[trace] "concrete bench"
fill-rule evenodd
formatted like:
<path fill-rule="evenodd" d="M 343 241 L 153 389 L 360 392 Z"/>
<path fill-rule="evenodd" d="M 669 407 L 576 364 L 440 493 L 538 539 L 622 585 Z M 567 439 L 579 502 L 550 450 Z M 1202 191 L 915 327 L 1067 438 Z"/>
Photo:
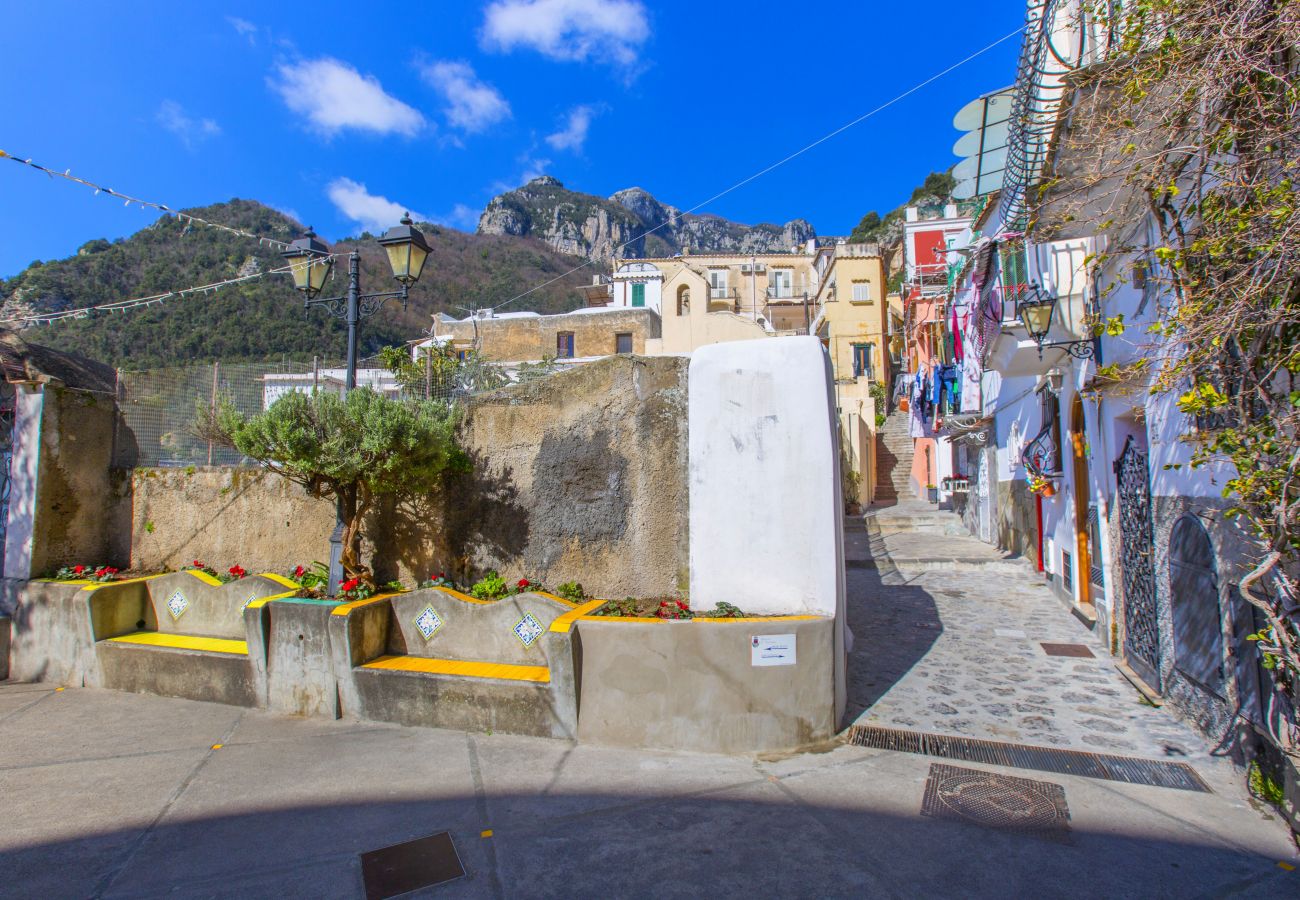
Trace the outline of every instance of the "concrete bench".
<path fill-rule="evenodd" d="M 292 596 L 299 588 L 291 581 L 276 575 L 254 575 L 224 584 L 205 572 L 188 571 L 87 587 L 90 627 L 97 663 L 95 686 L 251 707 L 266 706 L 267 646 L 269 631 L 268 600 Z"/>
<path fill-rule="evenodd" d="M 488 602 L 448 589 L 434 588 L 344 604 L 332 610 L 330 625 L 342 713 L 360 718 L 416 725 L 576 739 L 577 730 L 577 679 L 570 622 L 599 602 L 578 606 L 549 594 L 526 593 Z"/>

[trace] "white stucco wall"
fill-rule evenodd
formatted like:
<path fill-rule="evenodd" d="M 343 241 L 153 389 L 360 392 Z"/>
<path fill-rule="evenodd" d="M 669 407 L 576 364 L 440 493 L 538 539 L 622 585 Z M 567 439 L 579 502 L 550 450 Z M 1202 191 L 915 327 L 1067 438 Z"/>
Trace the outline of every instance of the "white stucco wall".
<path fill-rule="evenodd" d="M 13 455 L 10 474 L 10 494 L 4 552 L 4 577 L 23 579 L 31 577 L 32 545 L 40 455 L 40 440 L 44 397 L 42 389 L 20 384 L 16 389 L 16 411 L 14 428 Z"/>
<path fill-rule="evenodd" d="M 823 345 L 813 336 L 797 336 L 709 345 L 694 351 L 689 370 L 689 453 L 690 599 L 695 609 L 710 609 L 723 600 L 754 614 L 815 614 L 837 618 L 836 707 L 844 707 L 843 647 L 850 638 L 844 624 L 845 595 L 842 502 L 831 370 Z"/>

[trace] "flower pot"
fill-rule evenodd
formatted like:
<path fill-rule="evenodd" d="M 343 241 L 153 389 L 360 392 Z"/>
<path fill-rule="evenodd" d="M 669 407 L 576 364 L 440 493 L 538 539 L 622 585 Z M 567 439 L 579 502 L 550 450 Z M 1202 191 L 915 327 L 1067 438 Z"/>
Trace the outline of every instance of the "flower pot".
<path fill-rule="evenodd" d="M 1056 492 L 1055 487 L 1049 483 L 1040 490 L 1041 495 L 1045 498 L 1050 498 L 1054 496 Z"/>
<path fill-rule="evenodd" d="M 861 515 L 862 511 L 861 504 L 855 501 L 853 502 L 846 503 L 845 510 L 846 514 L 852 516 Z"/>
<path fill-rule="evenodd" d="M 909 401 L 906 397 L 899 399 L 897 405 L 897 409 L 900 411 L 905 412 L 909 411 L 910 406 Z"/>

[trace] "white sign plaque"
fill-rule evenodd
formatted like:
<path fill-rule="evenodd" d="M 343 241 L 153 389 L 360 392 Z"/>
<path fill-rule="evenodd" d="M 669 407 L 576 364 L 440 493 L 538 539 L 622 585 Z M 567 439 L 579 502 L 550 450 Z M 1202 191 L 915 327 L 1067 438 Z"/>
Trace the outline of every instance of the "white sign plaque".
<path fill-rule="evenodd" d="M 778 634 L 774 635 L 751 635 L 751 666 L 783 666 L 796 664 L 796 636 L 792 634 Z"/>

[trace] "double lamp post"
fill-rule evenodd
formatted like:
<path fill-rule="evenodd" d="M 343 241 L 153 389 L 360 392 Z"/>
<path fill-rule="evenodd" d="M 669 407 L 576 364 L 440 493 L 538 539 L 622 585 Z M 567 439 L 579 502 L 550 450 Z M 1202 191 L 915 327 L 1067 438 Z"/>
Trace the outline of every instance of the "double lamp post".
<path fill-rule="evenodd" d="M 385 249 L 394 278 L 401 284 L 400 290 L 365 294 L 360 289 L 360 251 L 355 246 L 348 255 L 348 280 L 346 293 L 337 297 L 323 298 L 319 296 L 333 267 L 335 254 L 309 228 L 303 236 L 292 242 L 281 255 L 288 260 L 295 287 L 305 295 L 305 308 L 322 305 L 332 315 L 343 320 L 347 327 L 347 343 L 345 393 L 355 388 L 358 356 L 358 334 L 360 321 L 375 315 L 388 299 L 399 299 L 405 309 L 408 299 L 410 286 L 419 279 L 430 251 L 428 244 L 407 213 L 398 225 L 388 230 L 377 242 Z M 356 510 L 356 496 L 354 487 L 336 498 L 336 526 L 332 535 L 329 571 L 330 587 L 335 592 L 343 579 L 342 559 L 344 530 Z"/>

